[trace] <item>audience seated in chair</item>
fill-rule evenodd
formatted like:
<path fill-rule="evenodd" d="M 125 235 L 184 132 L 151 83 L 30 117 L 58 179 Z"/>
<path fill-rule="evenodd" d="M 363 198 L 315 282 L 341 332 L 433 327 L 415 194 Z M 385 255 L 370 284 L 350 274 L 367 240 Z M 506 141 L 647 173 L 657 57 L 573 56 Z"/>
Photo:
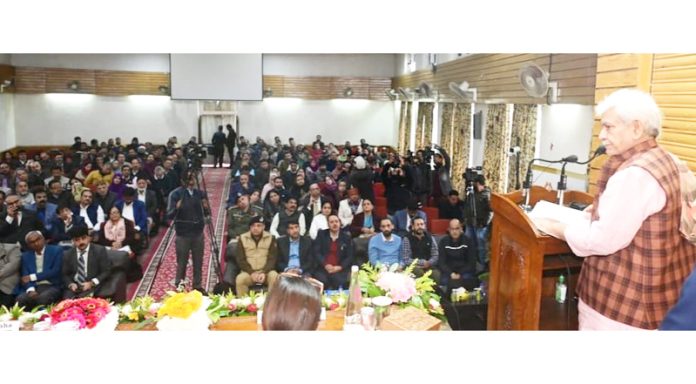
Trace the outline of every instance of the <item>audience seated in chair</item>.
<path fill-rule="evenodd" d="M 403 268 L 402 249 L 402 240 L 400 236 L 392 233 L 394 227 L 390 218 L 383 218 L 380 222 L 380 227 L 381 233 L 370 238 L 368 248 L 368 255 L 370 264 L 375 265 L 379 264 L 386 267 L 390 267 L 395 264 Z"/>
<path fill-rule="evenodd" d="M 410 265 L 416 259 L 416 266 L 413 271 L 415 276 L 419 277 L 428 271 L 431 271 L 431 278 L 436 282 L 440 282 L 440 273 L 437 267 L 439 255 L 439 249 L 438 244 L 435 239 L 425 228 L 425 222 L 421 217 L 417 217 L 412 221 L 411 230 L 406 236 L 402 237 L 402 257 L 406 266 Z"/>
<path fill-rule="evenodd" d="M 73 227 L 70 232 L 70 236 L 73 242 L 74 247 L 64 253 L 62 273 L 63 277 L 63 284 L 65 288 L 63 296 L 67 299 L 79 297 L 93 296 L 104 297 L 102 290 L 104 284 L 111 274 L 111 263 L 108 257 L 106 249 L 100 245 L 90 243 L 91 239 L 88 233 L 87 227 Z"/>
<path fill-rule="evenodd" d="M 251 219 L 249 226 L 249 231 L 240 235 L 235 256 L 240 271 L 235 280 L 237 296 L 242 296 L 248 293 L 250 286 L 257 284 L 265 285 L 270 289 L 278 275 L 275 270 L 277 258 L 277 246 L 276 239 L 269 233 L 263 230 L 265 229 L 263 218 L 256 216 Z"/>
<path fill-rule="evenodd" d="M 10 244 L 4 243 L 0 243 L 0 305 L 4 305 L 10 307 L 15 303 L 16 289 L 20 280 L 21 256 L 20 246 L 16 243 Z"/>
<path fill-rule="evenodd" d="M 439 244 L 439 260 L 438 264 L 441 272 L 441 285 L 446 286 L 448 292 L 453 288 L 464 287 L 468 290 L 471 290 L 480 284 L 476 276 L 476 270 L 477 250 L 475 240 L 468 237 L 463 233 L 462 224 L 458 219 L 451 219 L 449 227 L 448 234 L 441 238 Z"/>
<path fill-rule="evenodd" d="M 278 249 L 277 272 L 287 272 L 304 276 L 313 276 L 315 269 L 315 260 L 312 251 L 312 240 L 307 236 L 301 236 L 298 222 L 292 221 L 287 224 L 287 235 L 277 239 Z"/>
<path fill-rule="evenodd" d="M 21 283 L 20 292 L 17 298 L 18 304 L 29 310 L 37 306 L 44 306 L 60 301 L 63 295 L 62 267 L 63 259 L 63 251 L 60 247 L 46 244 L 43 234 L 39 231 L 31 231 L 24 237 L 29 249 L 22 254 L 21 273 Z"/>
<path fill-rule="evenodd" d="M 317 238 L 314 242 L 313 247 L 313 251 L 316 265 L 314 277 L 321 281 L 327 289 L 337 289 L 341 287 L 347 288 L 350 270 L 350 266 L 354 264 L 354 259 L 352 239 L 348 233 L 341 231 L 341 222 L 337 215 L 333 214 L 328 217 L 329 229 L 319 231 Z"/>

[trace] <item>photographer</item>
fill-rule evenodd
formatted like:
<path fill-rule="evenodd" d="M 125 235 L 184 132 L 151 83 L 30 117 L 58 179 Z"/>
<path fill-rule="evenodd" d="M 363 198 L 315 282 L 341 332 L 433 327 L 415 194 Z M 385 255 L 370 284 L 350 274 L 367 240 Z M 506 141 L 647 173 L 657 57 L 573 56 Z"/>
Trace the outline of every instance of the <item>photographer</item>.
<path fill-rule="evenodd" d="M 412 179 L 410 174 L 402 164 L 398 157 L 394 154 L 390 154 L 389 161 L 384 166 L 382 172 L 382 180 L 385 185 L 385 196 L 387 199 L 387 208 L 389 213 L 392 214 L 397 211 L 406 208 L 408 202 L 411 198 L 411 189 Z"/>
<path fill-rule="evenodd" d="M 430 160 L 429 156 L 431 155 L 430 147 L 426 147 L 426 149 L 417 151 L 416 156 L 412 158 L 411 171 L 413 182 L 413 191 L 418 201 L 424 206 L 428 203 L 428 198 L 432 191 L 432 173 L 430 165 Z"/>
<path fill-rule="evenodd" d="M 437 202 L 451 190 L 450 172 L 451 166 L 451 160 L 445 149 L 436 144 L 433 144 L 433 148 L 437 150 L 438 152 L 434 154 L 435 163 L 432 181 L 432 195 Z"/>
<path fill-rule="evenodd" d="M 195 174 L 189 174 L 182 182 L 182 186 L 173 191 L 170 196 L 170 205 L 168 209 L 168 217 L 173 218 L 176 232 L 176 244 L 177 268 L 175 282 L 176 288 L 182 291 L 185 287 L 185 280 L 189 254 L 191 253 L 193 264 L 193 289 L 204 293 L 205 291 L 202 287 L 202 267 L 204 247 L 204 238 L 205 216 L 209 214 L 209 208 L 206 193 L 195 188 L 196 183 Z"/>
<path fill-rule="evenodd" d="M 465 202 L 464 216 L 467 229 L 467 234 L 471 237 L 475 237 L 477 242 L 478 256 L 478 261 L 484 270 L 487 270 L 488 256 L 488 246 L 489 228 L 492 217 L 492 212 L 490 208 L 490 201 L 491 191 L 485 184 L 485 177 L 481 174 L 476 172 L 482 172 L 479 170 L 472 170 L 470 167 L 465 174 L 467 185 L 467 196 Z"/>

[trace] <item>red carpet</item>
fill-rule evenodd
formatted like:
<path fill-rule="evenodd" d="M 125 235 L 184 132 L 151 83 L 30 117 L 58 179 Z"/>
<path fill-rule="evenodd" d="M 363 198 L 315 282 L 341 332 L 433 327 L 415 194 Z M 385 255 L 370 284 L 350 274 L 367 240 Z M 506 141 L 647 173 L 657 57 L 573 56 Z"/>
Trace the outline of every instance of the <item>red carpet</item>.
<path fill-rule="evenodd" d="M 158 300 L 165 295 L 167 291 L 175 290 L 174 282 L 176 273 L 175 232 L 173 225 L 168 228 L 163 228 L 156 238 L 152 239 L 150 250 L 142 264 L 144 269 L 143 278 L 136 284 L 132 284 L 128 292 L 129 301 L 136 296 L 142 296 L 149 295 Z M 211 168 L 202 168 L 211 209 L 211 215 L 215 240 L 220 248 L 220 253 L 224 252 L 222 241 L 226 217 L 225 212 L 225 207 L 230 185 L 230 171 L 226 168 L 217 169 Z M 218 281 L 214 266 L 211 260 L 212 247 L 208 229 L 204 230 L 205 242 L 202 273 L 203 288 L 210 291 Z M 192 271 L 192 262 L 190 258 L 187 269 L 187 289 L 191 288 L 193 276 Z"/>

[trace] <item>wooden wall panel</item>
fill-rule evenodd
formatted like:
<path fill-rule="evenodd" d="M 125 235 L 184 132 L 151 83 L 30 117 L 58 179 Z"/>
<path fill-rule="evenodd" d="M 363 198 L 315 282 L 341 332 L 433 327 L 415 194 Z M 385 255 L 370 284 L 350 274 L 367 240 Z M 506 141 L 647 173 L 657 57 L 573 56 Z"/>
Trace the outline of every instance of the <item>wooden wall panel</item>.
<path fill-rule="evenodd" d="M 109 71 L 101 71 L 95 71 L 96 85 L 96 94 L 100 95 L 115 96 L 138 95 L 162 95 L 159 89 L 160 85 L 170 88 L 170 78 L 169 73 L 143 72 Z"/>
<path fill-rule="evenodd" d="M 691 170 L 696 172 L 696 54 L 683 54 L 673 55 L 655 54 L 652 66 L 652 87 L 651 91 L 664 115 L 662 133 L 657 141 L 666 149 L 670 151 L 688 163 Z"/>
<path fill-rule="evenodd" d="M 75 93 L 87 93 L 108 96 L 147 95 L 161 95 L 160 86 L 170 87 L 170 78 L 168 73 L 71 69 L 18 67 L 16 71 L 17 93 L 74 93 L 67 86 L 72 81 L 78 81 L 81 88 Z M 390 100 L 385 91 L 391 88 L 392 79 L 387 77 L 301 77 L 263 76 L 263 91 L 271 91 L 273 97 L 295 97 L 309 99 L 325 99 L 348 98 L 343 94 L 347 88 L 351 88 L 353 93 L 349 98 L 355 99 Z"/>
<path fill-rule="evenodd" d="M 15 76 L 15 71 L 13 66 L 7 65 L 0 65 L 0 83 L 2 83 L 7 80 L 12 80 Z M 3 90 L 4 93 L 13 93 L 16 87 L 12 86 L 10 87 L 5 87 Z"/>
<path fill-rule="evenodd" d="M 44 69 L 40 68 L 20 67 L 15 67 L 15 91 L 18 93 L 46 93 L 46 73 Z"/>
<path fill-rule="evenodd" d="M 595 89 L 595 99 L 596 103 L 600 102 L 608 95 L 616 90 L 623 88 L 641 88 L 647 91 L 646 86 L 646 79 L 649 79 L 649 74 L 652 68 L 652 55 L 638 54 L 599 54 L 597 57 L 597 71 Z M 588 164 L 588 193 L 596 193 L 596 180 L 602 167 L 608 156 L 602 156 Z M 589 156 L 601 143 L 597 137 L 601 128 L 600 121 L 596 118 L 593 127 L 592 140 Z"/>
<path fill-rule="evenodd" d="M 529 96 L 520 85 L 518 78 L 519 70 L 528 63 L 535 63 L 548 72 L 550 81 L 557 81 L 559 86 L 558 103 L 569 103 L 593 104 L 597 58 L 596 54 L 478 54 L 442 64 L 438 68 L 436 74 L 428 70 L 419 71 L 394 78 L 392 87 L 415 88 L 423 81 L 429 82 L 440 91 L 441 100 L 456 101 L 455 95 L 450 92 L 448 86 L 450 82 L 460 83 L 464 81 L 469 82 L 470 88 L 476 88 L 478 93 L 478 102 L 503 103 L 546 103 L 546 98 L 534 98 Z"/>
<path fill-rule="evenodd" d="M 635 87 L 651 93 L 658 104 L 663 114 L 662 132 L 657 141 L 666 149 L 678 156 L 689 164 L 690 169 L 696 172 L 696 54 L 613 54 L 611 55 L 599 55 L 597 66 L 596 100 L 600 101 L 607 95 L 617 89 L 625 87 Z M 604 159 L 590 163 L 590 181 L 595 180 Z M 598 144 L 599 122 L 593 128 L 593 148 Z M 597 189 L 590 184 L 590 193 Z"/>
<path fill-rule="evenodd" d="M 95 70 L 52 68 L 46 70 L 46 93 L 83 93 L 94 94 L 96 89 Z M 70 89 L 67 85 L 74 81 L 79 82 L 79 87 L 77 91 Z"/>

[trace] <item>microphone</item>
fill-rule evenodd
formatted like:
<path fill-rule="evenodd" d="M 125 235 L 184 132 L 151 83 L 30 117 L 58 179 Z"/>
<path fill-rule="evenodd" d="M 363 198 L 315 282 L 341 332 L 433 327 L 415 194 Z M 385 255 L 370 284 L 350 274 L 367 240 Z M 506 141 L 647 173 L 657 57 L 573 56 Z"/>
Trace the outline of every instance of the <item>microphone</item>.
<path fill-rule="evenodd" d="M 583 162 L 576 162 L 579 164 L 587 164 L 592 161 L 597 157 L 606 153 L 606 147 L 605 149 L 604 145 L 600 145 L 595 151 L 593 154 L 587 161 Z"/>
<path fill-rule="evenodd" d="M 578 161 L 578 157 L 575 155 L 571 155 L 567 157 L 561 159 L 561 162 L 569 162 L 574 163 Z"/>

